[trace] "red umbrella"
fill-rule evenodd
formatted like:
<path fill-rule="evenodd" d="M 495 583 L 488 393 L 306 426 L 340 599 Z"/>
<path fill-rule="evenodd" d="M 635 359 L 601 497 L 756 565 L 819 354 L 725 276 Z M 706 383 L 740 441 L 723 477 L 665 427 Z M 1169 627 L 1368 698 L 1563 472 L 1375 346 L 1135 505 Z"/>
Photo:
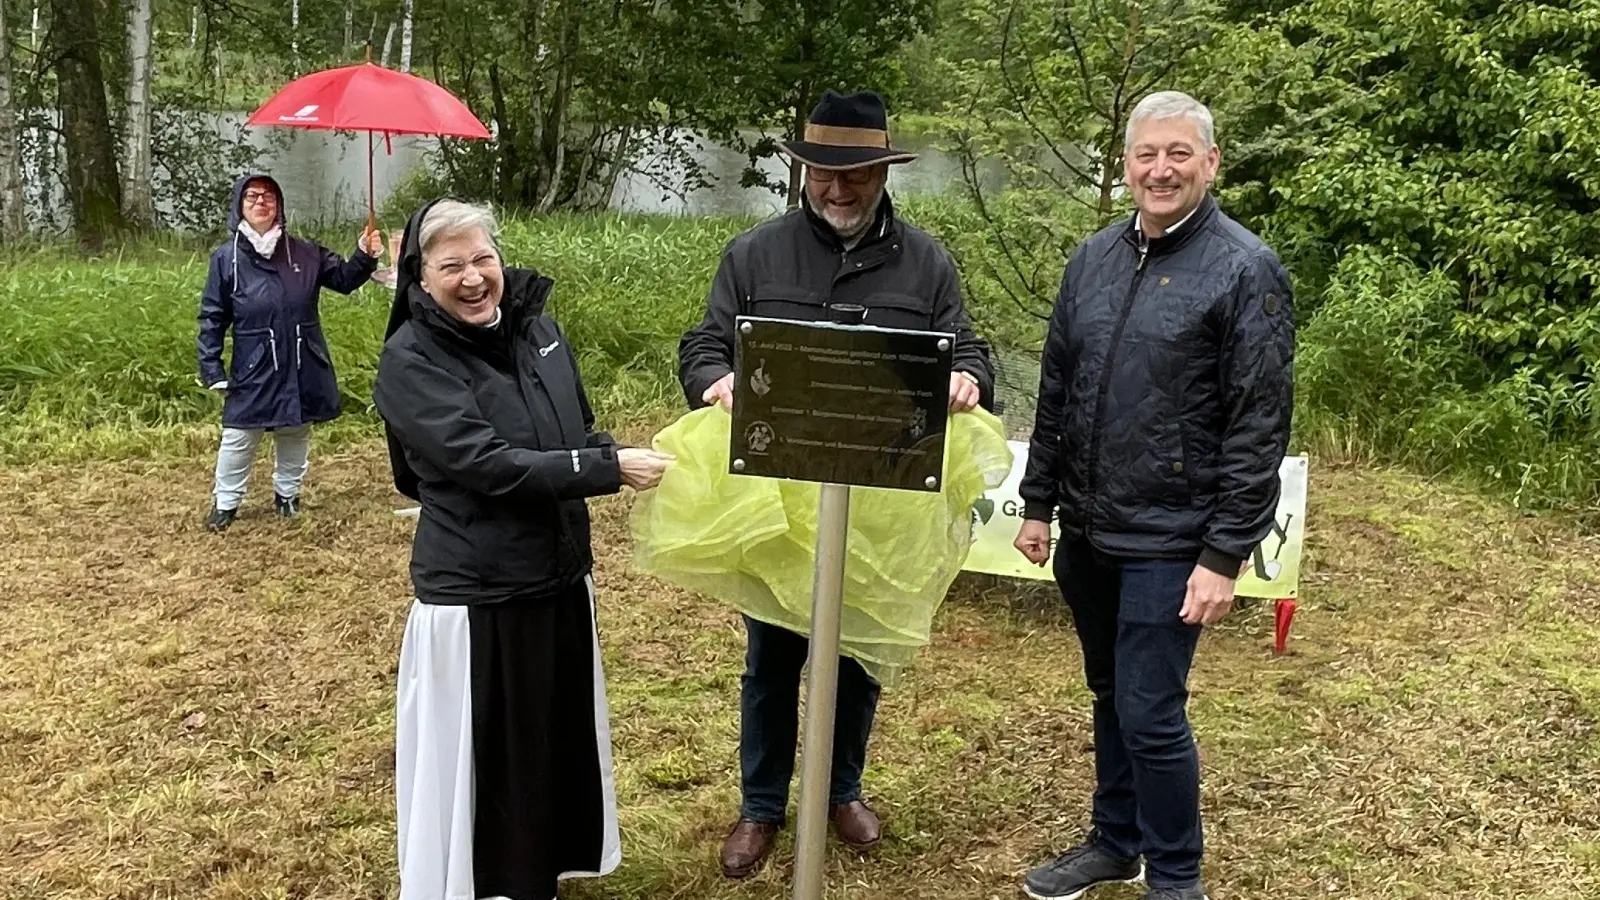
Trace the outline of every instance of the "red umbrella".
<path fill-rule="evenodd" d="M 375 227 L 372 168 L 373 135 L 383 131 L 386 141 L 391 134 L 425 134 L 490 140 L 491 133 L 460 100 L 441 87 L 425 79 L 372 64 L 369 47 L 367 63 L 313 73 L 288 83 L 249 117 L 246 125 L 368 132 L 369 149 L 369 230 Z"/>

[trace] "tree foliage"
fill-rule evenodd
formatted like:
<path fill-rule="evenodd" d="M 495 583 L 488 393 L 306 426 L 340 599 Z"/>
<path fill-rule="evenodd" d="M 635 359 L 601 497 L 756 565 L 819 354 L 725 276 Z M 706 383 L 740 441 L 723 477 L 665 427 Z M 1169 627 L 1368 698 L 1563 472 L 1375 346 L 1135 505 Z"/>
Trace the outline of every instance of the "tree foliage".
<path fill-rule="evenodd" d="M 962 159 L 966 185 L 988 237 L 986 252 L 978 258 L 979 273 L 1011 298 L 1042 316 L 1048 311 L 1064 262 L 1078 240 L 1122 211 L 1122 150 L 1127 119 L 1138 100 L 1151 91 L 1184 84 L 1199 64 L 1195 52 L 1218 28 L 1219 8 L 1207 0 L 974 0 L 945 25 L 962 35 L 969 54 L 942 68 L 957 94 L 946 103 L 948 141 Z M 984 162 L 997 159 L 1004 164 L 1004 192 L 994 191 L 985 186 Z"/>
<path fill-rule="evenodd" d="M 1600 106 L 1600 2 L 1485 2 L 1481 0 L 1315 0 L 1276 11 L 1242 48 L 1255 64 L 1228 127 L 1245 132 L 1252 144 L 1229 171 L 1229 205 L 1269 236 L 1289 263 L 1310 310 L 1325 292 L 1355 290 L 1349 279 L 1370 277 L 1375 267 L 1340 268 L 1354 253 L 1447 280 L 1453 300 L 1443 323 L 1480 365 L 1450 367 L 1437 375 L 1474 391 L 1518 380 L 1538 387 L 1529 411 L 1557 434 L 1593 434 L 1600 429 L 1600 306 L 1595 302 L 1600 266 L 1600 137 L 1593 128 Z"/>
<path fill-rule="evenodd" d="M 926 24 L 933 0 L 803 0 L 789 5 L 746 0 L 425 0 L 414 4 L 413 68 L 459 94 L 497 133 L 492 143 L 447 142 L 440 154 L 442 181 L 432 187 L 525 209 L 582 208 L 607 204 L 619 174 L 630 169 L 658 177 L 664 190 L 696 187 L 706 181 L 692 151 L 706 137 L 739 147 L 751 157 L 745 183 L 759 183 L 756 164 L 777 149 L 766 129 L 792 136 L 824 87 L 895 89 L 899 83 L 896 50 Z M 151 137 L 133 136 L 139 148 L 149 142 L 161 225 L 189 226 L 248 154 L 242 140 L 199 125 L 202 112 L 251 109 L 295 74 L 359 61 L 367 44 L 391 44 L 407 6 L 395 0 L 250 4 L 234 0 L 153 0 L 155 68 Z M 128 10 L 120 0 L 47 0 L 43 14 L 44 47 L 17 38 L 18 4 L 7 4 L 9 46 L 0 48 L 19 70 L 14 111 L 32 179 L 29 205 L 44 219 L 63 196 L 80 231 L 98 235 L 121 228 L 114 211 L 119 154 L 139 158 L 126 139 L 130 56 L 123 38 Z M 219 160 L 224 168 L 196 191 L 184 186 L 197 160 Z"/>
<path fill-rule="evenodd" d="M 777 151 L 773 139 L 745 140 L 740 128 L 745 125 L 792 140 L 801 138 L 809 112 L 827 88 L 846 93 L 871 89 L 885 95 L 891 106 L 906 83 L 898 51 L 933 24 L 934 0 L 798 0 L 788 3 L 715 0 L 689 15 L 696 0 L 677 0 L 680 21 L 690 26 L 679 35 L 696 56 L 716 63 L 701 73 L 711 89 L 672 98 L 685 109 L 693 109 L 713 137 L 743 147 L 751 159 L 745 182 L 756 183 L 755 163 Z M 768 185 L 786 193 L 791 206 L 798 201 L 799 165 L 791 165 L 788 183 Z"/>

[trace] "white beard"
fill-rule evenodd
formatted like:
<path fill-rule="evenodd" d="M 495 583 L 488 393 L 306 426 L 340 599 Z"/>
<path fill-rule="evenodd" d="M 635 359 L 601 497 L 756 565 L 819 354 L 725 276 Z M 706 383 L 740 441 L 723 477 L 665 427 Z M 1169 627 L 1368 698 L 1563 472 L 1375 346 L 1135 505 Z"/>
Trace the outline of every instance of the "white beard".
<path fill-rule="evenodd" d="M 858 216 L 842 222 L 831 207 L 824 204 L 822 214 L 823 219 L 833 228 L 840 239 L 848 244 L 858 239 L 871 225 L 875 220 L 885 192 L 880 191 L 875 199 Z"/>

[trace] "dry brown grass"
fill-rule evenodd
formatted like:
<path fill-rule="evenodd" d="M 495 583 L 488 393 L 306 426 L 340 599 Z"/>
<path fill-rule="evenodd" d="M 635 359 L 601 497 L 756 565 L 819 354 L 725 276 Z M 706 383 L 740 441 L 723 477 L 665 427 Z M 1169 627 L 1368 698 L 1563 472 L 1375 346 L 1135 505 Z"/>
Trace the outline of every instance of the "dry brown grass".
<path fill-rule="evenodd" d="M 206 458 L 0 471 L 0 841 L 0 900 L 370 898 L 393 896 L 392 679 L 407 600 L 409 521 L 396 518 L 382 453 L 378 449 L 315 459 L 305 518 L 285 525 L 262 510 L 262 474 L 246 513 L 223 538 L 200 530 L 209 479 Z M 1270 610 L 1246 608 L 1204 639 L 1191 707 L 1204 753 L 1209 885 L 1214 898 L 1600 898 L 1600 542 L 1556 520 L 1531 518 L 1391 472 L 1314 470 L 1308 572 L 1291 656 L 1270 657 Z M 937 638 L 903 688 L 884 697 L 867 783 L 894 834 L 871 859 L 838 852 L 831 863 L 831 897 L 947 900 L 1019 897 L 1021 872 L 1080 832 L 1091 778 L 1088 707 L 1073 636 L 1048 593 L 975 578 L 962 581 L 938 620 Z M 616 876 L 562 889 L 571 898 L 775 898 L 787 895 L 789 840 L 772 865 L 742 884 L 720 880 L 713 860 L 736 803 L 736 697 L 743 642 L 735 618 L 716 605 L 629 573 L 622 500 L 597 503 L 600 615 L 611 692 L 626 859 Z"/>

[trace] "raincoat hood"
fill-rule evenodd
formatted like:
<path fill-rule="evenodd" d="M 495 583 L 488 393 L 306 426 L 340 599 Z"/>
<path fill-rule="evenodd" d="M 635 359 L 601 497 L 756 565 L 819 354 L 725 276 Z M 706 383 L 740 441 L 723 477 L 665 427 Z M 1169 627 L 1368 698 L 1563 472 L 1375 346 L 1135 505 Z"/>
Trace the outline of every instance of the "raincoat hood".
<path fill-rule="evenodd" d="M 228 232 L 236 232 L 243 219 L 243 193 L 250 182 L 258 180 L 266 182 L 277 195 L 277 211 L 275 224 L 284 227 L 286 233 L 286 206 L 283 191 L 277 181 L 270 176 L 262 173 L 249 173 L 235 181 L 232 191 L 228 222 Z"/>
<path fill-rule="evenodd" d="M 395 262 L 396 278 L 394 299 L 384 337 L 386 341 L 413 315 L 411 299 L 414 288 L 420 302 L 438 308 L 421 288 L 421 254 L 420 231 L 422 222 L 429 210 L 444 197 L 430 202 L 417 209 L 409 218 L 403 234 L 400 256 Z"/>

